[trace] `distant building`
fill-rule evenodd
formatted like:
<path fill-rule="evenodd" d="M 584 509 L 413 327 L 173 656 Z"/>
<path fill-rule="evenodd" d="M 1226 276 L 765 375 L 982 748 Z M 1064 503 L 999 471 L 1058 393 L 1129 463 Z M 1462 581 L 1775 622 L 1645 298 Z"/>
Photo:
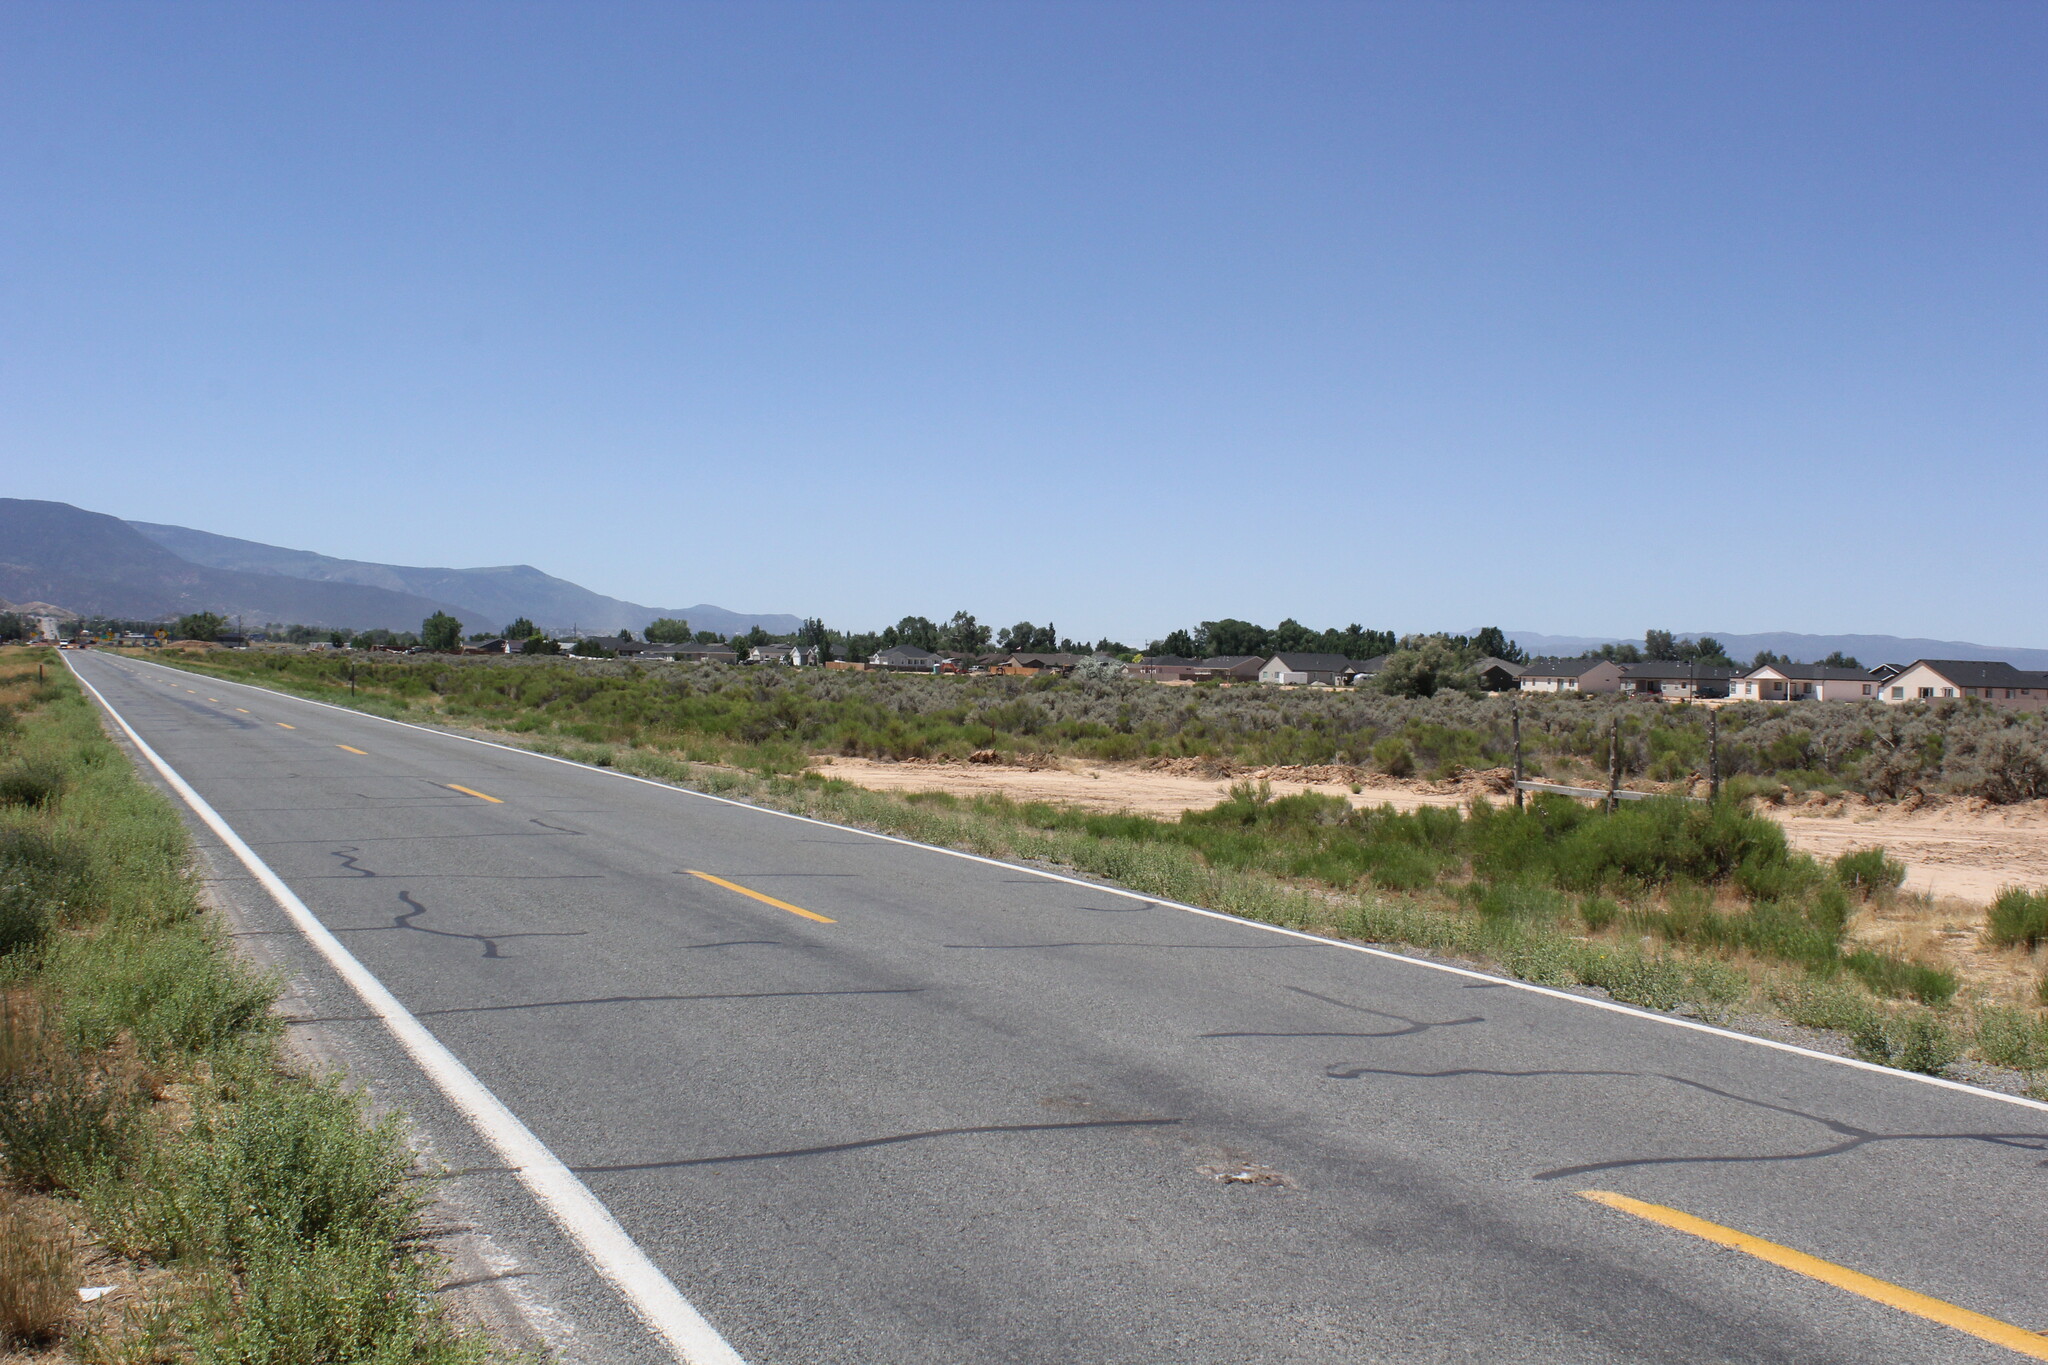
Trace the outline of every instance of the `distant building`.
<path fill-rule="evenodd" d="M 2033 711 L 2048 708 L 2048 672 L 2021 670 L 2006 662 L 1979 661 L 1919 660 L 1877 680 L 1882 701 L 1892 703 L 1972 697 L 2002 709 Z"/>
<path fill-rule="evenodd" d="M 1265 661 L 1264 656 L 1213 656 L 1201 660 L 1194 676 L 1195 680 L 1215 680 L 1229 682 L 1258 680 Z"/>
<path fill-rule="evenodd" d="M 1526 665 L 1518 680 L 1519 691 L 1562 693 L 1614 693 L 1620 691 L 1623 677 L 1622 666 L 1613 661 L 1596 657 L 1584 657 L 1573 659 L 1549 659 L 1535 660 Z"/>
<path fill-rule="evenodd" d="M 1142 656 L 1127 668 L 1131 676 L 1157 681 L 1187 681 L 1202 669 L 1200 662 L 1190 658 L 1168 654 Z"/>
<path fill-rule="evenodd" d="M 1315 653 L 1287 653 L 1271 656 L 1259 669 L 1257 676 L 1260 683 L 1290 685 L 1318 684 L 1334 686 L 1349 680 L 1353 662 L 1342 655 Z"/>
<path fill-rule="evenodd" d="M 1371 682 L 1383 669 L 1393 655 L 1389 653 L 1362 660 L 1350 661 L 1343 673 L 1343 681 L 1352 686 L 1362 686 Z"/>
<path fill-rule="evenodd" d="M 868 660 L 872 667 L 896 671 L 919 672 L 933 672 L 942 661 L 937 653 L 913 645 L 899 645 L 878 651 Z"/>
<path fill-rule="evenodd" d="M 1525 665 L 1489 656 L 1477 661 L 1472 667 L 1474 674 L 1483 690 L 1494 692 L 1516 690 L 1525 671 Z"/>
<path fill-rule="evenodd" d="M 1727 666 L 1710 666 L 1670 661 L 1646 661 L 1622 666 L 1622 692 L 1634 696 L 1681 700 L 1726 698 L 1738 670 Z"/>
<path fill-rule="evenodd" d="M 736 663 L 739 655 L 731 646 L 720 642 L 687 642 L 674 647 L 673 656 L 678 662 L 707 662 Z"/>
<path fill-rule="evenodd" d="M 1729 695 L 1732 699 L 1774 702 L 1837 700 L 1872 700 L 1876 695 L 1878 680 L 1870 671 L 1808 664 L 1762 665 L 1740 675 L 1731 682 Z"/>

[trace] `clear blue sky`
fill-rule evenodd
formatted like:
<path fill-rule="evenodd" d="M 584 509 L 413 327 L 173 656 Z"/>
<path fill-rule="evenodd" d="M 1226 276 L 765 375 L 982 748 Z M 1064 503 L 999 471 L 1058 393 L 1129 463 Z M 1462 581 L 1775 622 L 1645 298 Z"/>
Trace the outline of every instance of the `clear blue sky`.
<path fill-rule="evenodd" d="M 33 4 L 0 10 L 0 491 L 370 560 L 465 565 L 526 562 L 634 601 L 806 612 L 848 629 L 957 610 L 1139 642 L 1203 617 L 1628 635 L 1645 629 L 1862 631 L 2048 645 L 2040 553 L 2048 486 L 2048 7 L 2038 4 L 807 4 Z"/>

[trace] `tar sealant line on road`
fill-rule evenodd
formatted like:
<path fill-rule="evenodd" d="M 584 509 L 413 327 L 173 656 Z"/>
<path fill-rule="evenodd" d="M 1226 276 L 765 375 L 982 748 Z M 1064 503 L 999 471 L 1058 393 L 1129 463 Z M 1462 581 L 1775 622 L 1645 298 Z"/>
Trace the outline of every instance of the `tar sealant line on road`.
<path fill-rule="evenodd" d="M 743 1359 L 649 1259 L 584 1183 L 371 973 L 177 771 L 158 754 L 68 658 L 74 676 L 108 713 L 137 750 L 277 902 L 301 933 L 399 1042 L 433 1084 L 498 1155 L 603 1276 L 686 1365 L 744 1365 Z"/>
<path fill-rule="evenodd" d="M 2048 1113 L 2048 1103 L 1987 1089 L 1951 1079 L 1902 1070 L 1623 1004 L 1364 944 L 1340 940 L 1144 894 L 1110 884 L 1052 872 L 734 799 L 532 750 L 306 698 L 256 685 L 221 679 L 231 685 L 356 717 L 563 765 L 707 801 L 1059 882 L 1297 939 L 1604 1011 L 1853 1069 Z"/>

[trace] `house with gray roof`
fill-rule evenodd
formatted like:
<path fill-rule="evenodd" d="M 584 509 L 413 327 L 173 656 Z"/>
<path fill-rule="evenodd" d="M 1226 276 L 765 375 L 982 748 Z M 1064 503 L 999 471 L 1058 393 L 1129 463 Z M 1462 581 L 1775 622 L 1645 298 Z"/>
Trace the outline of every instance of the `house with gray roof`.
<path fill-rule="evenodd" d="M 2020 669 L 2003 661 L 1919 660 L 1878 681 L 1879 699 L 1892 705 L 1906 702 L 1972 698 L 2005 710 L 2036 711 L 2048 708 L 2048 673 Z"/>

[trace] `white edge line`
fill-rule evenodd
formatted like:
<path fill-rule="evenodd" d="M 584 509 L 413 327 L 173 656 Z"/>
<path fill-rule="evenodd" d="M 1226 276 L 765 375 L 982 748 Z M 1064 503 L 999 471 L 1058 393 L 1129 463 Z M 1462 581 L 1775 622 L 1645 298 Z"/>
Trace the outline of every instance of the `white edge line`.
<path fill-rule="evenodd" d="M 687 1365 L 744 1365 L 743 1359 L 642 1251 L 583 1182 L 371 973 L 193 788 L 149 745 L 67 657 L 73 676 L 92 694 L 149 763 L 259 882 L 330 965 L 392 1033 L 424 1073 L 504 1161 L 592 1263 Z"/>
<path fill-rule="evenodd" d="M 249 683 L 211 678 L 271 696 L 546 761 L 553 762 L 705 800 L 1040 877 L 1311 942 L 1540 995 L 1586 1007 L 1624 1015 L 1893 1078 L 1919 1083 L 2048 1113 L 2048 1103 L 1935 1076 L 1899 1069 L 1639 1008 L 1358 943 L 1334 939 L 1095 882 L 737 800 L 552 755 L 313 700 Z M 176 673 L 169 665 L 153 664 Z"/>

